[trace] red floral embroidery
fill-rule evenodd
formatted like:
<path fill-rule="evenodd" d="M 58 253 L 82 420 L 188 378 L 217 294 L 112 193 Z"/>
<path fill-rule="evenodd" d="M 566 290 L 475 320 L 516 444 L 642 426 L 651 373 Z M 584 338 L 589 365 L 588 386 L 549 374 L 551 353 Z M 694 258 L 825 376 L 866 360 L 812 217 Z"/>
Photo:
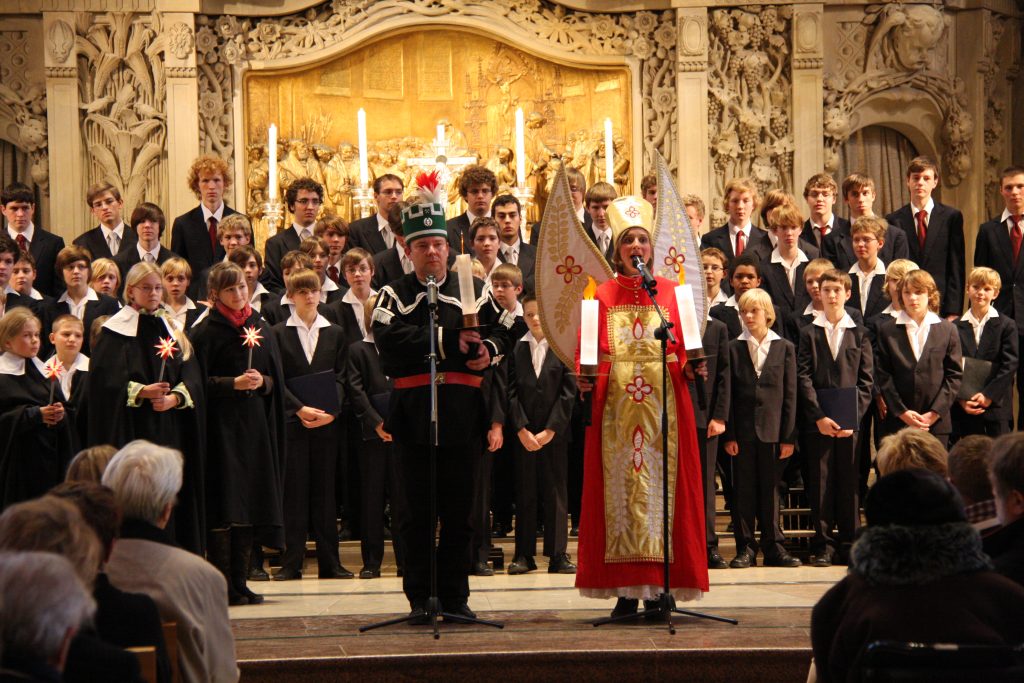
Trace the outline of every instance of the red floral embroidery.
<path fill-rule="evenodd" d="M 676 246 L 672 245 L 664 259 L 664 265 L 672 268 L 677 273 L 681 272 L 683 265 L 685 262 L 685 257 L 681 252 L 677 252 Z"/>
<path fill-rule="evenodd" d="M 636 472 L 640 472 L 644 463 L 643 450 L 646 439 L 641 426 L 637 425 L 634 430 L 632 436 L 633 446 L 632 463 Z"/>
<path fill-rule="evenodd" d="M 646 397 L 652 393 L 653 389 L 652 385 L 646 382 L 643 377 L 638 375 L 634 378 L 632 382 L 626 386 L 626 392 L 631 395 L 632 400 L 638 403 L 643 402 Z"/>
<path fill-rule="evenodd" d="M 635 218 L 639 216 L 640 212 L 638 208 L 634 205 L 630 205 L 628 209 L 624 212 L 627 217 L 631 218 Z"/>
<path fill-rule="evenodd" d="M 582 266 L 576 264 L 573 256 L 567 255 L 563 264 L 559 264 L 556 268 L 556 273 L 563 276 L 564 282 L 570 285 L 574 277 L 580 275 L 583 270 Z"/>

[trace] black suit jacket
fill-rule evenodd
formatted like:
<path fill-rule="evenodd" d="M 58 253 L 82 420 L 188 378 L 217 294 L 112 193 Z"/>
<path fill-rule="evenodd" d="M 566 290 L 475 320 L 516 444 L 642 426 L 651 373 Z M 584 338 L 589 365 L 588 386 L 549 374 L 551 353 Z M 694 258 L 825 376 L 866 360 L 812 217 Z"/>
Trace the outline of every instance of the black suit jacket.
<path fill-rule="evenodd" d="M 956 208 L 935 202 L 927 227 L 923 251 L 918 240 L 916 222 L 910 203 L 885 217 L 889 222 L 902 230 L 905 234 L 908 246 L 909 258 L 931 274 L 935 280 L 941 297 L 940 316 L 958 315 L 963 312 L 965 286 L 965 245 L 962 213 Z"/>
<path fill-rule="evenodd" d="M 1000 276 L 1002 285 L 999 294 L 994 303 L 999 313 L 1007 316 L 1016 321 L 1019 336 L 1024 334 L 1024 258 L 1020 258 L 1016 267 L 1013 261 L 1013 249 L 1009 234 L 1007 223 L 996 218 L 981 225 L 976 240 L 974 258 L 975 267 L 984 266 L 996 270 Z"/>
<path fill-rule="evenodd" d="M 824 250 L 824 244 L 821 240 L 820 233 L 813 228 L 811 220 L 805 220 L 801 234 L 801 240 L 814 246 L 817 248 L 822 257 L 829 258 Z M 848 231 L 850 225 L 848 221 L 837 216 L 833 215 L 833 228 L 829 235 L 840 229 L 841 224 L 845 225 L 845 229 Z"/>
<path fill-rule="evenodd" d="M 849 221 L 843 220 L 842 230 L 839 229 L 841 219 L 837 218 L 833 231 L 825 239 L 826 246 L 823 252 L 823 256 L 831 260 L 837 269 L 848 271 L 857 260 L 853 249 Z M 890 264 L 893 260 L 909 258 L 909 250 L 906 235 L 902 230 L 893 225 L 889 225 L 885 237 L 885 242 L 879 251 L 878 258 L 886 265 Z"/>
<path fill-rule="evenodd" d="M 784 323 L 784 337 L 797 345 L 799 344 L 800 332 L 803 328 L 813 322 L 815 315 L 802 313 L 806 308 L 806 304 L 804 308 L 793 312 Z M 858 326 L 865 326 L 865 321 L 859 309 L 846 305 L 845 310 L 851 317 Z"/>
<path fill-rule="evenodd" d="M 114 315 L 120 310 L 120 306 L 115 298 L 102 294 L 98 294 L 98 301 L 87 301 L 83 318 L 84 330 L 82 353 L 88 356 L 92 355 L 89 340 L 92 324 L 98 317 L 106 315 Z M 50 330 L 53 322 L 61 315 L 70 314 L 70 305 L 66 302 L 53 301 L 45 313 L 44 321 L 45 329 Z"/>
<path fill-rule="evenodd" d="M 138 263 L 142 260 L 138 253 L 137 242 L 129 248 L 122 247 L 117 256 L 113 259 L 119 270 L 121 275 L 121 282 L 119 293 L 123 291 L 126 276 L 131 267 Z M 160 266 L 169 259 L 178 256 L 174 253 L 161 245 L 158 253 L 156 266 Z M 205 286 L 201 289 L 205 290 Z"/>
<path fill-rule="evenodd" d="M 285 409 L 287 420 L 298 421 L 297 412 L 304 405 L 289 389 L 287 381 L 294 378 L 329 371 L 336 375 L 336 388 L 339 407 L 345 398 L 345 382 L 348 346 L 346 345 L 343 331 L 336 325 L 320 328 L 312 362 L 308 361 L 299 339 L 297 329 L 282 322 L 271 327 L 280 351 L 283 377 L 286 381 L 284 389 Z M 333 437 L 336 433 L 337 423 L 315 430 L 320 437 Z"/>
<path fill-rule="evenodd" d="M 261 307 L 260 316 L 272 325 L 276 325 L 287 321 L 291 314 L 291 310 L 289 306 L 282 303 L 282 296 L 272 294 L 268 297 L 265 297 Z M 328 303 L 320 303 L 317 307 L 318 313 L 323 316 L 330 322 L 335 325 L 339 324 L 337 309 L 333 307 Z M 345 289 L 341 289 L 339 297 L 344 295 Z"/>
<path fill-rule="evenodd" d="M 866 305 L 863 309 L 863 318 L 870 319 L 878 315 L 891 303 L 884 293 L 884 286 L 885 276 L 878 274 L 871 278 Z M 861 312 L 860 290 L 859 279 L 857 275 L 850 273 L 852 283 L 851 294 L 848 305 Z"/>
<path fill-rule="evenodd" d="M 521 240 L 520 239 L 517 265 L 522 273 L 523 285 L 523 293 L 531 293 L 534 291 L 534 282 L 536 259 L 536 247 Z M 498 257 L 501 262 L 506 262 L 503 253 L 499 250 Z"/>
<path fill-rule="evenodd" d="M 993 367 L 982 393 L 993 402 L 983 415 L 986 421 L 1008 420 L 1012 418 L 1012 387 L 1019 361 L 1018 336 L 1015 322 L 1007 317 L 1001 315 L 987 321 L 982 332 L 980 343 L 976 343 L 972 325 L 963 319 L 956 322 L 963 356 L 992 362 Z M 955 410 L 960 410 L 958 404 Z"/>
<path fill-rule="evenodd" d="M 339 296 L 326 305 L 332 312 L 335 323 L 341 327 L 344 334 L 346 346 L 350 346 L 364 337 L 360 329 L 353 306 L 343 300 L 345 290 L 341 290 Z"/>
<path fill-rule="evenodd" d="M 721 322 L 726 325 L 730 340 L 735 339 L 742 333 L 743 329 L 740 318 L 738 309 L 728 306 L 724 302 L 714 306 L 710 309 L 709 314 L 712 318 Z M 784 330 L 784 316 L 780 315 L 779 307 L 775 307 L 776 318 L 774 323 L 770 328 L 782 337 Z"/>
<path fill-rule="evenodd" d="M 725 253 L 728 260 L 727 266 L 731 267 L 735 255 L 730 236 L 728 223 L 726 225 L 713 229 L 701 237 L 701 249 L 712 247 L 718 248 Z M 752 225 L 750 238 L 744 248 L 744 253 L 762 241 L 769 243 L 768 254 L 772 249 L 766 231 Z M 728 281 L 727 279 L 722 282 L 724 286 Z"/>
<path fill-rule="evenodd" d="M 448 234 L 448 240 L 451 252 L 455 254 L 468 253 L 473 255 L 472 245 L 472 241 L 470 237 L 470 222 L 467 212 L 463 213 L 445 222 Z"/>
<path fill-rule="evenodd" d="M 203 216 L 202 205 L 195 208 L 175 218 L 172 227 L 172 236 L 171 251 L 188 261 L 194 276 L 202 272 L 214 263 L 223 259 L 225 254 L 223 249 L 218 243 L 215 249 L 211 247 L 209 232 L 209 227 Z M 222 219 L 237 212 L 225 204 Z"/>
<path fill-rule="evenodd" d="M 374 255 L 384 251 L 388 248 L 386 243 L 379 231 L 377 213 L 369 217 L 356 220 L 349 224 L 348 248 L 361 248 Z"/>
<path fill-rule="evenodd" d="M 707 410 L 701 409 L 695 381 L 688 383 L 697 428 L 705 431 L 709 421 L 716 419 L 727 422 L 729 418 L 731 379 L 729 360 L 729 340 L 728 331 L 724 323 L 714 319 L 708 319 L 702 339 L 703 348 L 708 377 L 703 383 Z"/>
<path fill-rule="evenodd" d="M 768 239 L 758 241 L 744 252 L 757 259 L 761 268 L 765 267 L 771 263 L 771 255 L 775 248 L 771 242 L 770 236 Z M 820 254 L 819 248 L 812 242 L 808 242 L 801 238 L 798 243 L 798 248 L 811 260 L 818 258 Z"/>
<path fill-rule="evenodd" d="M 265 245 L 264 270 L 260 280 L 269 289 L 283 292 L 285 288 L 280 264 L 283 257 L 287 252 L 298 249 L 301 241 L 292 224 L 288 224 L 286 228 L 279 230 L 278 233 L 268 239 Z"/>
<path fill-rule="evenodd" d="M 363 440 L 379 440 L 376 430 L 377 425 L 383 424 L 385 416 L 380 414 L 376 408 L 388 404 L 393 382 L 390 378 L 384 375 L 375 343 L 360 340 L 349 346 L 347 368 L 347 389 L 352 407 L 361 426 Z"/>
<path fill-rule="evenodd" d="M 609 242 L 608 247 L 604 253 L 605 260 L 611 265 L 615 247 L 615 241 L 613 237 Z M 584 226 L 585 232 L 590 240 L 597 246 L 599 246 L 596 234 L 592 223 L 588 226 Z"/>
<path fill-rule="evenodd" d="M 374 254 L 373 258 L 374 268 L 374 274 L 371 282 L 371 286 L 374 290 L 378 290 L 393 281 L 402 277 L 405 273 L 402 267 L 401 260 L 397 250 L 393 248 Z"/>
<path fill-rule="evenodd" d="M 910 409 L 922 414 L 933 411 L 939 415 L 939 419 L 929 430 L 935 434 L 950 434 L 951 428 L 950 409 L 958 392 L 962 374 L 962 361 L 959 335 L 955 326 L 946 320 L 933 324 L 919 359 L 915 359 L 904 325 L 898 325 L 895 318 L 881 323 L 878 334 L 876 380 L 890 412 L 885 422 L 895 431 L 905 425 L 898 417 Z"/>
<path fill-rule="evenodd" d="M 569 425 L 577 390 L 574 373 L 567 368 L 550 348 L 546 354 L 539 377 L 534 371 L 529 341 L 521 340 L 514 345 L 508 376 L 509 409 L 511 425 L 516 433 L 524 428 L 535 434 L 549 428 L 555 433 L 554 440 L 567 441 L 570 433 Z"/>
<path fill-rule="evenodd" d="M 36 277 L 34 285 L 41 294 L 57 297 L 65 290 L 65 286 L 62 275 L 55 267 L 55 262 L 57 255 L 65 246 L 63 238 L 47 231 L 35 224 L 32 240 L 29 244 L 29 251 L 36 263 Z"/>
<path fill-rule="evenodd" d="M 541 222 L 538 221 L 531 226 L 531 229 L 529 243 L 535 247 L 539 244 L 539 240 L 541 228 Z M 592 219 L 589 213 L 584 210 L 583 215 L 583 223 L 584 229 L 592 232 Z"/>
<path fill-rule="evenodd" d="M 799 263 L 794 278 L 794 287 L 790 288 L 785 269 L 782 264 L 763 261 L 761 265 L 762 283 L 762 288 L 770 294 L 776 309 L 776 315 L 784 320 L 792 316 L 794 312 L 802 312 L 811 300 L 804 284 L 804 274 L 808 262 Z"/>
<path fill-rule="evenodd" d="M 109 247 L 103 236 L 102 229 L 98 226 L 87 231 L 73 240 L 74 245 L 88 249 L 94 260 L 101 258 L 113 259 L 115 255 L 111 255 Z M 125 224 L 118 254 L 120 254 L 133 247 L 137 244 L 137 234 L 131 227 Z"/>
<path fill-rule="evenodd" d="M 724 435 L 726 441 L 750 440 L 755 439 L 763 443 L 795 443 L 797 396 L 797 376 L 794 344 L 784 339 L 772 340 L 760 377 L 755 372 L 746 339 L 733 339 L 730 343 L 731 397 L 731 416 Z"/>
<path fill-rule="evenodd" d="M 818 401 L 816 389 L 856 387 L 858 391 L 858 422 L 866 413 L 871 403 L 873 384 L 873 354 L 870 337 L 864 327 L 847 328 L 844 332 L 838 353 L 833 360 L 824 327 L 812 324 L 801 329 L 797 357 L 797 365 L 801 430 L 812 433 L 819 433 L 815 422 L 825 416 Z"/>

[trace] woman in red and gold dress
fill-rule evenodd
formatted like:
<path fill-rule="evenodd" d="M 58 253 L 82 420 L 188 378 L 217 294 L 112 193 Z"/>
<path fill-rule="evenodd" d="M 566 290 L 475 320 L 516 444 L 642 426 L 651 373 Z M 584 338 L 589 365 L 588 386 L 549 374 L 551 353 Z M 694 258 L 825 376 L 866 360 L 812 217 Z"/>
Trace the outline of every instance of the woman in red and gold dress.
<path fill-rule="evenodd" d="M 668 345 L 669 395 L 663 397 L 660 343 L 653 334 L 661 323 L 632 260 L 638 254 L 650 268 L 652 257 L 652 208 L 645 200 L 625 196 L 612 203 L 608 209 L 615 245 L 613 260 L 616 276 L 600 285 L 595 296 L 599 303 L 599 365 L 596 383 L 581 382 L 581 388 L 594 391 L 591 425 L 587 428 L 576 585 L 583 597 L 619 598 L 612 616 L 636 613 L 639 600 L 655 601 L 663 591 L 663 454 L 661 426 L 662 400 L 668 400 L 669 440 L 670 589 L 676 601 L 699 599 L 708 590 L 701 471 L 694 416 L 684 373 L 685 353 L 673 282 L 658 276 L 656 300 L 671 323 L 678 343 Z"/>

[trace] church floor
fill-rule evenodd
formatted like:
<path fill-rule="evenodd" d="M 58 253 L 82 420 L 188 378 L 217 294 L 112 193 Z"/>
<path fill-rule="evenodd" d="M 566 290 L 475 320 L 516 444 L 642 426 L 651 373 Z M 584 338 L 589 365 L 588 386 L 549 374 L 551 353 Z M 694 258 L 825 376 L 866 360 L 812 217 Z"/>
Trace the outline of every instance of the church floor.
<path fill-rule="evenodd" d="M 546 574 L 546 567 L 526 575 L 510 576 L 499 570 L 491 577 L 471 577 L 470 605 L 480 618 L 505 622 L 503 631 L 480 626 L 442 624 L 440 640 L 432 640 L 429 627 L 394 626 L 360 634 L 358 627 L 408 612 L 390 554 L 379 579 L 318 580 L 314 560 L 307 560 L 306 577 L 297 581 L 252 583 L 250 587 L 266 596 L 265 605 L 230 608 L 243 681 L 409 680 L 481 678 L 587 680 L 749 680 L 766 681 L 805 680 L 809 658 L 809 611 L 822 594 L 845 574 L 846 567 L 759 568 L 711 571 L 711 591 L 702 601 L 679 606 L 740 620 L 738 626 L 687 617 L 676 617 L 677 633 L 669 636 L 666 625 L 639 624 L 592 627 L 588 621 L 607 615 L 614 603 L 581 598 L 573 587 L 573 576 Z M 342 543 L 342 563 L 354 572 L 360 569 L 358 542 Z M 505 562 L 511 562 L 512 539 L 495 540 L 505 551 Z M 733 548 L 722 547 L 722 555 L 731 559 Z M 568 551 L 575 556 L 574 541 Z"/>

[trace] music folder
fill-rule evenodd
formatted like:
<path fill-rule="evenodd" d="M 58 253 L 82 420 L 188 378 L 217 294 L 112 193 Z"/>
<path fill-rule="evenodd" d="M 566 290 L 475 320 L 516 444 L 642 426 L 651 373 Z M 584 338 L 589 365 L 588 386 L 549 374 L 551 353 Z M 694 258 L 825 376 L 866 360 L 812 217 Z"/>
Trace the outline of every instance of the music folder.
<path fill-rule="evenodd" d="M 993 367 L 992 362 L 971 357 L 963 356 L 963 372 L 961 384 L 957 396 L 958 400 L 968 400 L 983 389 L 987 383 Z"/>
<path fill-rule="evenodd" d="M 825 415 L 837 423 L 842 430 L 858 430 L 859 425 L 858 404 L 858 392 L 857 387 L 839 387 L 837 388 L 822 388 L 816 389 L 816 394 L 819 405 Z"/>
<path fill-rule="evenodd" d="M 296 377 L 287 380 L 288 389 L 303 405 L 319 409 L 329 414 L 337 415 L 340 409 L 338 398 L 337 376 L 334 371 L 329 370 Z"/>

